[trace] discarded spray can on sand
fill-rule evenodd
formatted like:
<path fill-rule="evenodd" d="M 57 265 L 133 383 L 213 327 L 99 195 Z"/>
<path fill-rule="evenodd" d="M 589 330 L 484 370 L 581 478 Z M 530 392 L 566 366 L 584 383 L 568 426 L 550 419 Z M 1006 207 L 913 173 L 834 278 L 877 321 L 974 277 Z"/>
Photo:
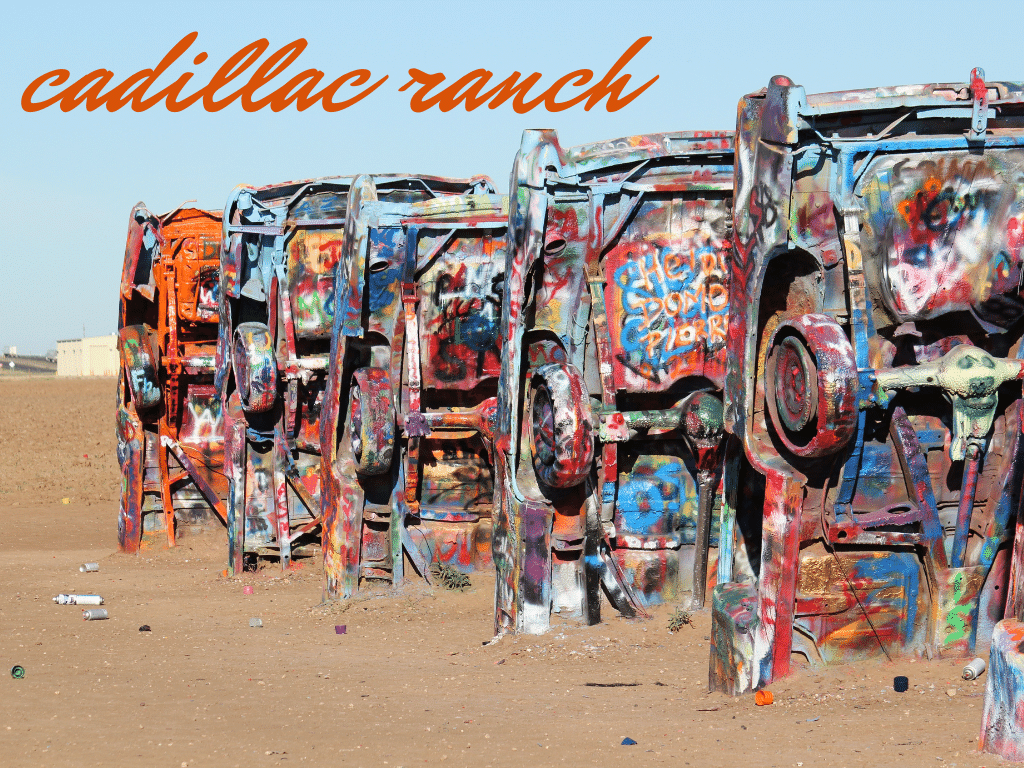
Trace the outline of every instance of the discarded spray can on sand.
<path fill-rule="evenodd" d="M 980 677 L 986 670 L 986 661 L 982 658 L 978 657 L 965 666 L 962 673 L 962 678 L 965 680 L 974 680 Z"/>
<path fill-rule="evenodd" d="M 59 594 L 53 598 L 54 602 L 60 605 L 102 605 L 105 601 L 100 595 L 95 595 Z"/>
<path fill-rule="evenodd" d="M 105 620 L 109 618 L 107 610 L 98 608 L 96 609 L 89 609 L 83 610 L 83 621 Z"/>
<path fill-rule="evenodd" d="M 80 566 L 79 570 L 84 573 L 97 572 L 99 571 L 99 563 L 85 563 Z"/>

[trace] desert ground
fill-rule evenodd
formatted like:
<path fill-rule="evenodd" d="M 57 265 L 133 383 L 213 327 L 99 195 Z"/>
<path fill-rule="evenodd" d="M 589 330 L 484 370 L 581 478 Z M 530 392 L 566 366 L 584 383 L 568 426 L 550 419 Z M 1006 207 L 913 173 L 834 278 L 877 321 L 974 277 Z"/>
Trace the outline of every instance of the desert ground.
<path fill-rule="evenodd" d="M 322 605 L 319 561 L 312 557 L 285 574 L 274 563 L 239 578 L 225 578 L 226 538 L 221 529 L 180 539 L 179 546 L 127 557 L 115 545 L 119 482 L 114 435 L 114 379 L 70 380 L 0 377 L 0 766 L 272 766 L 306 764 L 357 766 L 638 766 L 995 766 L 1003 761 L 977 751 L 985 681 L 960 680 L 964 659 L 885 661 L 820 669 L 805 667 L 772 686 L 775 704 L 756 707 L 753 696 L 735 698 L 708 691 L 709 611 L 673 635 L 666 627 L 674 605 L 661 606 L 650 620 L 626 621 L 604 605 L 604 622 L 593 627 L 557 626 L 544 636 L 506 637 L 492 643 L 493 577 L 477 573 L 465 592 L 448 592 L 413 579 L 397 590 L 367 592 L 348 602 Z M 111 619 L 84 623 L 80 607 L 55 605 L 50 598 L 62 592 L 101 594 Z M 894 693 L 893 675 L 908 675 L 910 691 Z M 99 563 L 99 573 L 78 572 L 86 561 Z M 26 668 L 23 680 L 7 673 L 14 664 Z M 253 617 L 262 618 L 263 628 L 249 628 Z"/>

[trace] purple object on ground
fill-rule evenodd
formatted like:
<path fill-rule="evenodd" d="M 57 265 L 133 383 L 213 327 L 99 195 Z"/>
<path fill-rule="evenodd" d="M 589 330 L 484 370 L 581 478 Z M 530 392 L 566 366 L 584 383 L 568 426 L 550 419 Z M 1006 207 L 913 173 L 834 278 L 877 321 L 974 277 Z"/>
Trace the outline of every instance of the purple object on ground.
<path fill-rule="evenodd" d="M 348 625 L 336 625 L 335 628 L 336 634 L 346 634 L 347 626 Z"/>

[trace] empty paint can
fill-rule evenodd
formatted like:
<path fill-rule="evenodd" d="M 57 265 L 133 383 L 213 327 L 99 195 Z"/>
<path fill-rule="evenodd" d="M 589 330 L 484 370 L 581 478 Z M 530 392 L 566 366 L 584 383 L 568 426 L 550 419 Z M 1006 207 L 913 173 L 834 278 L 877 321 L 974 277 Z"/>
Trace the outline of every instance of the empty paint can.
<path fill-rule="evenodd" d="M 99 567 L 98 563 L 85 563 L 81 565 L 79 570 L 84 573 L 91 572 L 99 572 Z"/>
<path fill-rule="evenodd" d="M 258 628 L 262 628 L 263 626 L 262 620 L 259 618 L 251 618 L 249 623 L 250 627 Z"/>
<path fill-rule="evenodd" d="M 102 597 L 98 595 L 59 594 L 53 598 L 54 602 L 60 605 L 101 605 L 105 602 Z"/>
<path fill-rule="evenodd" d="M 83 610 L 83 620 L 87 621 L 100 620 L 104 620 L 109 618 L 108 613 L 106 609 L 96 608 L 98 609 L 89 609 Z"/>
<path fill-rule="evenodd" d="M 963 680 L 972 680 L 976 679 L 982 675 L 986 668 L 986 663 L 984 659 L 977 657 L 964 667 L 962 674 Z"/>

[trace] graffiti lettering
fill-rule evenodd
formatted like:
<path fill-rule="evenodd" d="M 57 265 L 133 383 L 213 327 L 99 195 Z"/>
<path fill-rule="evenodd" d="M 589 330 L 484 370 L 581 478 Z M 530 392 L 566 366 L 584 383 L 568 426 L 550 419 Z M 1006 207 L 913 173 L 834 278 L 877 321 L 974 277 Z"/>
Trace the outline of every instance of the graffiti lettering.
<path fill-rule="evenodd" d="M 145 369 L 133 367 L 130 371 L 133 390 L 139 395 L 141 400 L 145 402 L 148 398 L 145 396 L 158 388 L 147 377 Z"/>
<path fill-rule="evenodd" d="M 317 281 L 310 286 L 306 285 L 297 287 L 293 294 L 293 300 L 295 304 L 294 315 L 296 331 L 299 335 L 330 328 L 333 322 L 335 293 L 333 283 L 329 287 L 324 284 L 328 281 Z"/>
<path fill-rule="evenodd" d="M 728 297 L 724 282 L 725 268 L 721 253 L 710 245 L 700 245 L 688 253 L 649 243 L 632 243 L 622 246 L 629 251 L 620 257 L 621 265 L 614 271 L 611 289 L 613 296 L 610 306 L 617 316 L 621 330 L 618 342 L 622 355 L 621 360 L 643 377 L 656 379 L 666 372 L 669 376 L 685 375 L 685 369 L 693 366 L 693 355 L 705 346 L 722 345 L 726 336 Z"/>

